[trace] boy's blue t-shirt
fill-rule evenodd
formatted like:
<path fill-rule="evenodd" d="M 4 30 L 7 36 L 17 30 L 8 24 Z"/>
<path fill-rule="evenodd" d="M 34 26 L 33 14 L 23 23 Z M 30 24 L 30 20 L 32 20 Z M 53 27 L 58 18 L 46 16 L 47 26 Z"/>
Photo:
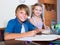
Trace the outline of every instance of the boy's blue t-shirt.
<path fill-rule="evenodd" d="M 25 30 L 25 32 L 31 31 L 35 29 L 35 26 L 31 24 L 28 20 L 25 21 L 21 24 L 16 17 L 15 19 L 13 19 L 9 21 L 7 26 L 5 30 L 5 33 L 21 33 L 22 24 L 24 24 Z"/>

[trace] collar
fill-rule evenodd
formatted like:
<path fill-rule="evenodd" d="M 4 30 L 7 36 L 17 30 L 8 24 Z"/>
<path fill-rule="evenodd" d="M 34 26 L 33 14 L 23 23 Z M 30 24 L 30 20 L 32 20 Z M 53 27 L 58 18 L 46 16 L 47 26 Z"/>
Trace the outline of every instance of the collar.
<path fill-rule="evenodd" d="M 20 20 L 16 17 L 15 20 L 17 20 L 18 23 L 22 24 Z M 28 19 L 23 22 L 24 23 L 28 21 L 28 20 Z"/>

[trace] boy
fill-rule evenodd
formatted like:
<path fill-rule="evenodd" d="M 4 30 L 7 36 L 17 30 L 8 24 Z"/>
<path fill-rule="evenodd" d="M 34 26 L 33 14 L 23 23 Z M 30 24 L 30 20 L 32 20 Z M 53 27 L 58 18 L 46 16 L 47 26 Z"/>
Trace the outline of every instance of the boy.
<path fill-rule="evenodd" d="M 4 39 L 7 40 L 18 38 L 29 36 L 34 36 L 35 34 L 41 32 L 39 30 L 34 27 L 34 25 L 33 25 L 29 22 L 27 18 L 28 18 L 29 14 L 29 9 L 26 5 L 22 4 L 18 6 L 17 7 L 15 13 L 16 14 L 16 18 L 9 21 L 7 27 L 6 27 L 4 35 Z"/>

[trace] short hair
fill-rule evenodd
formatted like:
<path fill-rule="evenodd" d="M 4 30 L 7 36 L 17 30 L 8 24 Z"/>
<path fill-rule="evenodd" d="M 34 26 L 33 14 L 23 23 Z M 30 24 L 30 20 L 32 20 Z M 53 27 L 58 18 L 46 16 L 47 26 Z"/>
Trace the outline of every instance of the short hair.
<path fill-rule="evenodd" d="M 19 8 L 21 10 L 24 9 L 25 10 L 27 15 L 29 16 L 29 10 L 28 6 L 24 4 L 19 4 L 21 5 L 18 5 L 15 11 L 16 14 Z"/>

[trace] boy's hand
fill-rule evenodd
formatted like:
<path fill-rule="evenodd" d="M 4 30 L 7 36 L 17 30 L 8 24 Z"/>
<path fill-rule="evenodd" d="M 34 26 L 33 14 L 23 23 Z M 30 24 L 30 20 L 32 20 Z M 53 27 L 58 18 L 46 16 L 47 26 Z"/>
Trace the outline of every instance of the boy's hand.
<path fill-rule="evenodd" d="M 34 30 L 36 34 L 39 33 L 40 33 L 44 30 L 43 29 L 39 30 L 40 29 L 35 29 L 37 30 Z"/>

